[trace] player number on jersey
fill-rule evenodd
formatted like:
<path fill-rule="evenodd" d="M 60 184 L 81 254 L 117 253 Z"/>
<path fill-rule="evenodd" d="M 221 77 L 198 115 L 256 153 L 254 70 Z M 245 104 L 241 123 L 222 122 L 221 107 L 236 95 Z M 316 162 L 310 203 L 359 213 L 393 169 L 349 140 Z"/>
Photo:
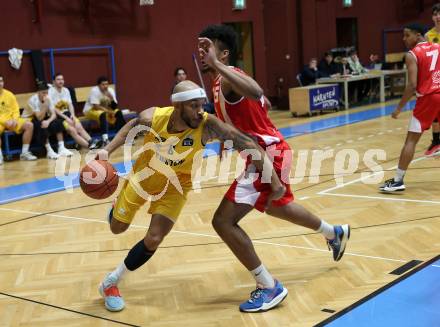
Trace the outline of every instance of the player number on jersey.
<path fill-rule="evenodd" d="M 429 57 L 432 57 L 432 59 L 430 67 L 430 71 L 436 70 L 435 69 L 436 67 L 439 54 L 439 52 L 437 48 L 436 50 L 430 51 L 425 54 Z"/>

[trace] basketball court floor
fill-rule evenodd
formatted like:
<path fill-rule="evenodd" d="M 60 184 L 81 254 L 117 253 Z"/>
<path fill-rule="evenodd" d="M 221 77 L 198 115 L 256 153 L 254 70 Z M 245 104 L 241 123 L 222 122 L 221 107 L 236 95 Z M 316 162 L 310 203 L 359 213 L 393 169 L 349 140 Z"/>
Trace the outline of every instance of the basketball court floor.
<path fill-rule="evenodd" d="M 217 236 L 211 225 L 212 216 L 228 186 L 228 182 L 214 177 L 202 184 L 201 193 L 192 192 L 179 220 L 154 257 L 143 267 L 125 278 L 119 288 L 128 306 L 120 313 L 110 313 L 105 309 L 97 288 L 102 278 L 124 258 L 127 252 L 144 234 L 149 223 L 149 215 L 139 212 L 128 232 L 118 235 L 110 234 L 106 217 L 112 198 L 100 201 L 89 199 L 76 187 L 71 193 L 61 190 L 63 184 L 54 177 L 55 163 L 44 160 L 29 163 L 17 161 L 0 166 L 0 326 L 312 326 L 317 324 L 335 326 L 437 326 L 440 320 L 440 157 L 426 158 L 422 154 L 430 142 L 430 131 L 423 136 L 405 180 L 407 189 L 403 194 L 391 195 L 378 193 L 378 184 L 393 175 L 405 136 L 410 111 L 403 113 L 398 121 L 389 117 L 395 102 L 309 118 L 291 118 L 288 112 L 272 112 L 271 116 L 295 151 L 294 166 L 300 150 L 308 150 L 309 159 L 304 178 L 294 185 L 296 201 L 331 223 L 349 223 L 353 229 L 344 259 L 335 264 L 321 236 L 305 229 L 254 211 L 240 223 L 250 235 L 265 265 L 290 291 L 286 299 L 277 309 L 261 314 L 242 314 L 237 307 L 255 287 L 254 280 Z M 334 176 L 335 158 L 344 151 L 358 154 L 361 162 L 353 174 Z M 387 156 L 376 161 L 386 171 L 383 179 L 377 165 L 365 165 L 363 158 L 369 149 L 380 149 Z M 327 151 L 334 156 L 323 161 L 321 169 L 311 169 L 310 158 L 314 150 Z M 112 157 L 113 164 L 122 162 L 122 149 Z"/>

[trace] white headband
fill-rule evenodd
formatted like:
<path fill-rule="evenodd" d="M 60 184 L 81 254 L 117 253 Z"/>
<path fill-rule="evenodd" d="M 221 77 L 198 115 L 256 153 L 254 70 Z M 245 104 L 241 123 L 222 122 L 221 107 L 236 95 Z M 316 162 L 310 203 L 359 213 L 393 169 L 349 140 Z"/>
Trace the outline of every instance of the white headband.
<path fill-rule="evenodd" d="M 203 88 L 198 88 L 196 89 L 190 90 L 173 94 L 172 94 L 171 98 L 171 102 L 181 102 L 202 98 L 207 98 L 207 96 Z"/>

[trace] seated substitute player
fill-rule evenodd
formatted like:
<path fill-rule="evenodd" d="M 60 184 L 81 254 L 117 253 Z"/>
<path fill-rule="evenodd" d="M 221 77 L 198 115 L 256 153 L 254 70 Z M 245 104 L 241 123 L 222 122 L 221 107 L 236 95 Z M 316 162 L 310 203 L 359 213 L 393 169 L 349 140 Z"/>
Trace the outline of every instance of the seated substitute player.
<path fill-rule="evenodd" d="M 56 135 L 59 142 L 63 142 L 63 133 L 64 129 L 62 124 L 62 120 L 58 118 L 52 106 L 48 93 L 48 88 L 45 82 L 38 85 L 38 92 L 32 96 L 28 101 L 28 105 L 24 110 L 22 114 L 22 118 L 31 119 L 34 126 L 34 139 L 36 138 L 41 146 L 45 146 L 47 153 L 47 159 L 58 159 L 60 155 L 65 155 L 65 152 L 60 152 L 60 154 L 54 151 L 49 142 L 49 135 Z M 69 150 L 68 154 L 72 154 Z"/>
<path fill-rule="evenodd" d="M 3 76 L 0 75 L 0 165 L 3 165 L 3 157 L 1 149 L 1 136 L 5 130 L 11 131 L 19 134 L 23 134 L 22 139 L 22 151 L 20 156 L 20 160 L 30 161 L 37 160 L 37 157 L 32 154 L 29 149 L 33 134 L 33 124 L 28 120 L 20 117 L 19 105 L 14 94 L 4 88 L 4 81 Z"/>
<path fill-rule="evenodd" d="M 116 130 L 120 130 L 125 124 L 125 120 L 121 111 L 117 108 L 118 104 L 114 89 L 109 86 L 109 81 L 107 77 L 99 77 L 97 81 L 97 85 L 91 89 L 90 94 L 85 104 L 83 111 L 86 118 L 96 121 L 99 124 L 102 136 L 102 141 L 99 146 L 106 145 L 109 143 L 108 133 L 109 125 L 115 125 Z"/>
<path fill-rule="evenodd" d="M 294 223 L 321 233 L 325 238 L 329 247 L 333 252 L 333 257 L 336 262 L 342 258 L 350 235 L 350 225 L 332 225 L 319 218 L 298 204 L 293 202 L 294 197 L 289 184 L 282 179 L 286 192 L 278 201 L 274 201 L 266 208 L 264 204 L 270 191 L 259 177 L 254 183 L 247 184 L 234 181 L 227 192 L 214 215 L 213 224 L 216 231 L 240 261 L 249 271 L 257 282 L 257 288 L 251 294 L 250 299 L 239 306 L 241 311 L 250 312 L 265 311 L 273 308 L 281 302 L 287 293 L 287 289 L 271 275 L 259 258 L 248 235 L 239 225 L 239 221 L 255 208 L 260 211 L 265 211 L 268 215 Z M 273 167 L 277 174 L 289 179 L 290 171 L 290 147 L 268 117 L 268 103 L 259 84 L 239 69 L 228 65 L 236 53 L 237 43 L 237 35 L 231 27 L 226 25 L 211 25 L 201 32 L 199 40 L 199 52 L 202 63 L 203 72 L 209 74 L 213 83 L 213 90 L 215 109 L 219 118 L 255 139 L 273 161 Z M 251 174 L 256 169 L 248 160 L 246 171 Z"/>
<path fill-rule="evenodd" d="M 66 131 L 75 141 L 79 145 L 84 148 L 95 149 L 97 146 L 97 141 L 93 141 L 90 135 L 86 131 L 79 120 L 75 115 L 72 99 L 69 90 L 63 85 L 65 84 L 64 77 L 60 72 L 54 75 L 53 84 L 48 93 L 52 104 L 58 117 L 60 117 L 63 121 L 63 126 Z"/>
<path fill-rule="evenodd" d="M 198 165 L 206 143 L 211 139 L 231 140 L 237 150 L 257 150 L 261 159 L 252 161 L 259 170 L 270 172 L 268 186 L 271 191 L 268 197 L 268 203 L 279 198 L 285 192 L 285 188 L 273 170 L 270 160 L 265 160 L 265 154 L 254 141 L 231 126 L 226 125 L 214 116 L 204 112 L 202 106 L 206 97 L 205 91 L 192 81 L 184 81 L 176 85 L 172 98 L 173 107 L 151 108 L 142 112 L 138 118 L 127 123 L 119 132 L 110 144 L 98 152 L 97 157 L 101 159 L 105 158 L 123 144 L 131 128 L 139 124 L 147 126 L 151 129 L 145 137 L 143 152 L 136 161 L 133 168 L 134 173 L 124 185 L 109 216 L 110 228 L 113 233 L 118 234 L 127 230 L 136 213 L 151 195 L 152 199 L 148 213 L 152 215 L 151 222 L 145 237 L 131 249 L 123 262 L 112 272 L 107 275 L 98 289 L 104 298 L 106 308 L 111 311 L 121 311 L 125 306 L 117 286 L 123 275 L 129 271 L 133 271 L 145 264 L 153 255 L 165 237 L 170 232 L 186 201 L 187 192 L 192 188 L 191 173 L 194 165 Z"/>
<path fill-rule="evenodd" d="M 406 55 L 405 60 L 408 71 L 408 84 L 400 101 L 392 116 L 396 120 L 403 108 L 415 93 L 417 97 L 416 105 L 412 114 L 405 143 L 401 152 L 398 167 L 394 177 L 386 181 L 379 189 L 384 192 L 395 192 L 405 190 L 404 179 L 406 171 L 414 156 L 416 146 L 423 132 L 431 127 L 434 120 L 440 118 L 440 62 L 439 58 L 440 48 L 440 44 L 428 43 L 424 38 L 425 26 L 416 23 L 408 25 L 404 28 L 404 43 L 408 49 L 412 49 Z"/>

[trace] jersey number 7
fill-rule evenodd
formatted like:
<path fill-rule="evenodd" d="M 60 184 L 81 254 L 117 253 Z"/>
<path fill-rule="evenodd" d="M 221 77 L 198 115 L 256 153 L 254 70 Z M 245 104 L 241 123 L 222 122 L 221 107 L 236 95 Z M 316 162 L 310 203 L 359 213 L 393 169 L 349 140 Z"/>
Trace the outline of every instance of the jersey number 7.
<path fill-rule="evenodd" d="M 436 50 L 430 51 L 426 53 L 427 57 L 432 57 L 432 59 L 430 67 L 430 71 L 436 70 L 435 69 L 436 67 L 439 54 L 439 50 L 437 48 Z"/>

